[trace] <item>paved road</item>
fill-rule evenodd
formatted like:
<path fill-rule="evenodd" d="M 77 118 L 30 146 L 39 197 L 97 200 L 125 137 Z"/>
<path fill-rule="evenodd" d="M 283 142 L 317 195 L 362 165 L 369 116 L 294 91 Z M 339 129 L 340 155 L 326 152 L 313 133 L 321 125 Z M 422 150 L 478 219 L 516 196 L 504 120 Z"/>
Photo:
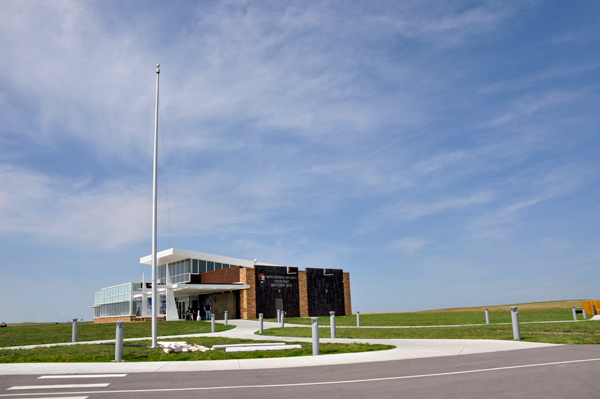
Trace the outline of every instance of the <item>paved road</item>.
<path fill-rule="evenodd" d="M 331 398 L 483 398 L 600 398 L 600 346 L 551 346 L 538 348 L 474 354 L 351 364 L 295 368 L 213 371 L 187 371 L 156 373 L 126 373 L 114 375 L 49 375 L 45 377 L 37 375 L 0 375 L 0 398 L 145 398 L 283 398 L 287 399 L 316 397 Z"/>

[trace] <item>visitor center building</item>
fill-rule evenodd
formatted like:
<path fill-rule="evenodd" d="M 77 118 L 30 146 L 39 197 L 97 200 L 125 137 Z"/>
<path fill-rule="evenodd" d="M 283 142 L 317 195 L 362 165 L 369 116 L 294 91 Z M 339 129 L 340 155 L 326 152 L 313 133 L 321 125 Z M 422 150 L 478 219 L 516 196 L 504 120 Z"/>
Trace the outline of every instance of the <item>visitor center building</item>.
<path fill-rule="evenodd" d="M 210 309 L 217 319 L 223 319 L 226 310 L 229 318 L 254 319 L 261 313 L 267 318 L 275 318 L 278 309 L 285 312 L 286 317 L 328 316 L 332 310 L 337 316 L 352 315 L 349 274 L 340 269 L 307 268 L 301 271 L 298 267 L 283 266 L 253 261 L 173 248 L 157 253 L 157 266 L 158 314 L 159 320 L 180 320 L 205 318 L 205 309 Z M 130 282 L 102 289 L 95 294 L 94 311 L 94 323 L 100 323 L 119 321 L 147 321 L 151 319 L 153 302 L 151 284 L 142 278 L 142 282 Z M 151 265 L 151 255 L 140 259 L 141 264 Z"/>

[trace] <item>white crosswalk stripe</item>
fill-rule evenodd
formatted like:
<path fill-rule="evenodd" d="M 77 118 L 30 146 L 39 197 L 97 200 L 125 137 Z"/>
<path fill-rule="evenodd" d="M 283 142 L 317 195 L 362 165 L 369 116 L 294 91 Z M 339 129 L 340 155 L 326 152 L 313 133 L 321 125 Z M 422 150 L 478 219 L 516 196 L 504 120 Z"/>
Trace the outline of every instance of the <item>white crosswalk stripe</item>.
<path fill-rule="evenodd" d="M 46 375 L 38 377 L 38 379 L 71 379 L 94 378 L 115 378 L 124 377 L 128 374 L 90 374 L 86 375 L 82 374 L 81 375 L 77 374 L 71 375 Z"/>
<path fill-rule="evenodd" d="M 94 384 L 72 384 L 50 385 L 41 385 L 19 386 L 14 386 L 7 389 L 8 390 L 22 390 L 45 389 L 59 389 L 82 388 L 96 388 L 105 387 L 111 384 L 109 383 L 98 383 Z"/>
<path fill-rule="evenodd" d="M 59 397 L 53 396 L 51 397 L 28 397 L 28 399 L 86 399 L 90 396 L 66 396 Z"/>
<path fill-rule="evenodd" d="M 111 383 L 90 383 L 86 384 L 66 384 L 44 385 L 13 386 L 6 389 L 14 391 L 39 390 L 48 390 L 48 392 L 40 392 L 36 394 L 32 393 L 17 394 L 20 395 L 26 395 L 28 399 L 86 399 L 90 396 L 54 396 L 55 394 L 51 393 L 51 390 L 56 389 L 67 389 L 78 388 L 82 389 L 97 388 L 103 388 L 109 386 Z M 111 378 L 121 378 L 127 376 L 127 374 L 82 374 L 62 375 L 58 374 L 56 375 L 43 375 L 38 377 L 37 379 L 82 379 Z M 74 392 L 74 394 L 81 394 L 87 392 Z M 0 395 L 1 396 L 9 396 L 14 397 L 14 395 Z M 51 396 L 38 396 L 36 395 L 53 395 Z"/>

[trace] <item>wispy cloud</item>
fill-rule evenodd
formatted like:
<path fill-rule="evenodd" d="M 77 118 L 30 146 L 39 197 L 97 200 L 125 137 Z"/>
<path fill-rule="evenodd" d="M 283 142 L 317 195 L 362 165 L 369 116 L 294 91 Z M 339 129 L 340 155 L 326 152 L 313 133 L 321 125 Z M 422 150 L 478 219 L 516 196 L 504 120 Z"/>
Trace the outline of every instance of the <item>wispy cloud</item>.
<path fill-rule="evenodd" d="M 573 91 L 553 91 L 539 96 L 529 96 L 516 101 L 512 110 L 494 118 L 482 126 L 496 126 L 509 123 L 524 117 L 529 117 L 542 111 L 549 112 L 559 107 L 570 104 L 577 99 L 581 97 L 584 93 Z"/>
<path fill-rule="evenodd" d="M 582 29 L 581 27 L 577 27 L 578 29 L 563 33 L 553 36 L 550 40 L 551 44 L 556 45 L 573 44 L 579 42 L 586 42 L 595 41 L 600 39 L 599 27 L 600 23 L 596 22 L 593 26 L 587 26 Z"/>
<path fill-rule="evenodd" d="M 404 237 L 391 243 L 390 248 L 392 250 L 399 250 L 406 254 L 410 256 L 415 256 L 422 248 L 431 243 L 430 241 L 424 240 L 414 237 Z"/>
<path fill-rule="evenodd" d="M 146 240 L 150 231 L 151 201 L 151 185 L 121 178 L 99 185 L 92 185 L 90 180 L 76 180 L 0 164 L 0 234 L 25 233 L 44 241 L 73 245 L 83 245 L 101 249 L 109 249 Z M 303 204 L 301 193 L 302 181 L 290 181 L 284 173 L 272 173 L 257 180 L 244 181 L 238 178 L 215 172 L 201 175 L 187 174 L 172 177 L 169 198 L 163 185 L 159 196 L 160 233 L 167 236 L 169 227 L 177 235 L 237 234 L 260 231 L 284 210 L 296 208 L 300 215 L 311 214 L 315 212 Z M 276 223 L 271 225 L 271 231 L 275 232 L 278 227 Z M 294 230 L 302 227 L 300 223 L 295 225 Z"/>
<path fill-rule="evenodd" d="M 394 28 L 395 33 L 410 38 L 433 42 L 440 46 L 453 46 L 461 43 L 471 35 L 481 34 L 495 29 L 513 13 L 518 8 L 504 7 L 497 7 L 486 5 L 465 9 L 448 4 L 443 5 L 424 2 L 404 2 L 395 4 L 397 12 L 393 13 L 393 17 L 383 17 L 376 23 L 388 25 Z"/>
<path fill-rule="evenodd" d="M 236 2 L 226 2 L 197 8 L 197 22 L 187 21 L 185 36 L 175 34 L 164 39 L 174 46 L 163 53 L 163 124 L 172 130 L 177 149 L 214 147 L 241 140 L 229 128 L 242 123 L 260 138 L 270 129 L 287 129 L 289 133 L 326 143 L 370 134 L 384 122 L 395 121 L 403 125 L 420 124 L 426 117 L 417 105 L 422 97 L 418 89 L 386 94 L 374 89 L 390 80 L 406 86 L 414 80 L 417 66 L 410 58 L 401 65 L 391 63 L 372 49 L 371 44 L 386 39 L 393 29 L 405 35 L 447 40 L 453 34 L 459 36 L 482 29 L 490 30 L 510 12 L 482 7 L 460 11 L 422 7 L 419 3 L 408 6 L 413 17 L 404 16 L 402 6 L 392 17 L 378 18 L 344 12 L 332 4 L 274 7 L 269 14 L 257 5 Z M 1 62 L 10 90 L 17 92 L 37 109 L 37 125 L 19 133 L 23 137 L 29 136 L 31 143 L 50 145 L 65 136 L 88 143 L 101 159 L 138 163 L 147 151 L 146 140 L 151 128 L 153 85 L 152 63 L 159 61 L 147 42 L 156 26 L 139 17 L 116 30 L 107 28 L 107 17 L 99 9 L 68 1 L 41 4 L 9 4 L 0 35 L 6 38 L 0 48 L 5 56 Z M 190 132 L 189 123 L 202 132 L 202 140 Z M 11 112 L 2 116 L 10 121 Z"/>
<path fill-rule="evenodd" d="M 71 240 L 75 243 L 83 242 L 103 248 L 110 248 L 124 244 L 139 241 L 141 237 L 141 232 L 147 228 L 147 215 L 150 210 L 148 203 L 141 195 L 138 188 L 115 182 L 100 188 L 88 190 L 85 182 L 69 180 L 55 176 L 49 176 L 33 171 L 2 165 L 0 169 L 0 234 L 28 233 L 39 239 L 65 243 Z"/>
<path fill-rule="evenodd" d="M 545 87 L 544 83 L 553 79 L 569 77 L 576 77 L 588 72 L 592 72 L 600 68 L 600 64 L 596 62 L 590 62 L 583 64 L 574 65 L 568 62 L 564 62 L 556 65 L 552 65 L 541 71 L 535 71 L 535 73 L 524 77 L 515 78 L 499 82 L 486 85 L 480 88 L 478 92 L 486 94 L 488 93 L 511 92 L 511 91 L 520 92 L 526 91 L 540 86 Z"/>
<path fill-rule="evenodd" d="M 488 241 L 510 239 L 514 230 L 522 225 L 527 219 L 525 213 L 528 209 L 544 202 L 570 194 L 581 188 L 585 181 L 596 172 L 580 165 L 568 165 L 555 169 L 540 177 L 521 181 L 521 190 L 529 193 L 529 195 L 524 195 L 520 198 L 516 199 L 510 197 L 502 199 L 501 206 L 472 219 L 468 224 L 467 228 L 470 232 L 472 239 Z"/>
<path fill-rule="evenodd" d="M 427 216 L 452 211 L 463 210 L 470 207 L 475 207 L 490 203 L 494 200 L 494 195 L 489 192 L 481 192 L 468 196 L 447 198 L 436 201 L 432 201 L 426 202 L 422 200 L 417 201 L 405 199 L 391 204 L 385 205 L 377 209 L 373 212 L 365 216 L 358 230 L 359 233 L 364 233 L 378 229 L 394 226 L 399 223 L 418 219 Z"/>

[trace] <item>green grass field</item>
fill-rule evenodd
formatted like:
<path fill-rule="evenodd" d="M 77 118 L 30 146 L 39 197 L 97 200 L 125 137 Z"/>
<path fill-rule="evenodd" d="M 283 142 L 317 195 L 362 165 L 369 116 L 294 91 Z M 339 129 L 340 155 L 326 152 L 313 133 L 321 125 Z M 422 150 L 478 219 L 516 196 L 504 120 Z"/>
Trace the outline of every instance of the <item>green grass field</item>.
<path fill-rule="evenodd" d="M 0 328 L 0 347 L 71 342 L 72 336 L 72 324 L 48 324 L 46 325 L 24 326 Z M 207 322 L 198 322 L 192 321 L 184 322 L 177 321 L 173 322 L 161 322 L 157 324 L 157 330 L 158 336 L 204 333 L 211 332 L 211 324 Z M 97 324 L 85 322 L 78 324 L 78 341 L 90 341 L 115 339 L 116 331 L 115 323 Z M 124 338 L 134 338 L 151 337 L 151 323 L 147 322 L 125 323 L 124 332 Z M 224 331 L 235 327 L 216 323 L 216 331 Z"/>
<path fill-rule="evenodd" d="M 361 326 L 420 326 L 445 325 L 485 324 L 485 314 L 483 309 L 466 310 L 462 309 L 452 309 L 448 310 L 442 310 L 418 312 L 360 314 Z M 519 307 L 518 312 L 520 322 L 545 321 L 564 321 L 573 320 L 572 308 L 535 308 Z M 510 309 L 489 308 L 490 323 L 511 323 Z M 356 326 L 356 315 L 336 317 L 336 326 Z M 286 318 L 285 323 L 310 325 L 311 318 Z M 322 315 L 319 319 L 319 325 L 329 325 L 330 318 Z M 275 318 L 268 321 L 276 322 Z"/>
<path fill-rule="evenodd" d="M 392 326 L 405 327 L 426 326 L 422 328 L 337 328 L 337 338 L 362 339 L 486 339 L 513 340 L 512 324 L 496 324 L 500 323 L 511 323 L 510 306 L 518 306 L 518 311 L 522 340 L 526 341 L 563 344 L 600 344 L 600 322 L 554 323 L 526 324 L 527 322 L 562 321 L 573 321 L 572 306 L 581 307 L 581 300 L 541 302 L 512 305 L 488 306 L 491 325 L 485 325 L 485 307 L 459 308 L 400 313 L 386 313 L 360 314 L 361 327 L 387 327 Z M 311 328 L 287 327 L 283 329 L 277 328 L 265 330 L 265 335 L 278 335 L 298 337 L 311 337 Z M 320 336 L 326 338 L 330 337 L 330 317 L 319 317 Z M 336 326 L 356 326 L 356 315 L 336 317 Z M 305 325 L 311 324 L 311 318 L 288 318 L 285 323 Z M 582 315 L 578 315 L 579 320 L 583 320 Z"/>
<path fill-rule="evenodd" d="M 288 350 L 227 353 L 223 350 L 219 350 L 204 352 L 186 352 L 166 354 L 162 349 L 156 349 L 148 348 L 150 341 L 124 342 L 123 355 L 123 360 L 127 362 L 158 361 L 222 360 L 227 359 L 246 359 L 303 356 L 312 356 L 312 343 L 292 342 L 287 344 L 301 344 L 303 349 L 294 349 Z M 82 345 L 30 349 L 26 350 L 0 350 L 0 363 L 65 362 L 109 362 L 113 360 L 115 355 L 115 344 L 106 344 L 98 345 L 86 344 Z M 392 349 L 394 346 L 382 345 L 354 344 L 329 344 L 321 343 L 320 348 L 321 354 L 332 354 L 358 352 Z M 275 342 L 273 341 L 262 341 L 233 339 L 218 337 L 194 337 L 185 339 L 190 345 L 194 343 L 208 347 L 215 345 L 264 342 Z M 182 339 L 176 340 L 171 339 L 158 341 L 181 341 Z"/>
<path fill-rule="evenodd" d="M 360 339 L 479 339 L 512 340 L 513 336 L 512 325 L 490 325 L 450 327 L 398 328 L 336 328 L 336 334 L 338 338 Z M 583 322 L 573 323 L 558 323 L 520 324 L 521 341 L 563 344 L 600 344 L 600 322 L 593 321 Z M 310 327 L 284 327 L 264 330 L 264 335 L 271 336 L 302 337 L 311 337 L 312 332 Z M 330 328 L 320 328 L 319 333 L 322 338 L 330 338 Z"/>

